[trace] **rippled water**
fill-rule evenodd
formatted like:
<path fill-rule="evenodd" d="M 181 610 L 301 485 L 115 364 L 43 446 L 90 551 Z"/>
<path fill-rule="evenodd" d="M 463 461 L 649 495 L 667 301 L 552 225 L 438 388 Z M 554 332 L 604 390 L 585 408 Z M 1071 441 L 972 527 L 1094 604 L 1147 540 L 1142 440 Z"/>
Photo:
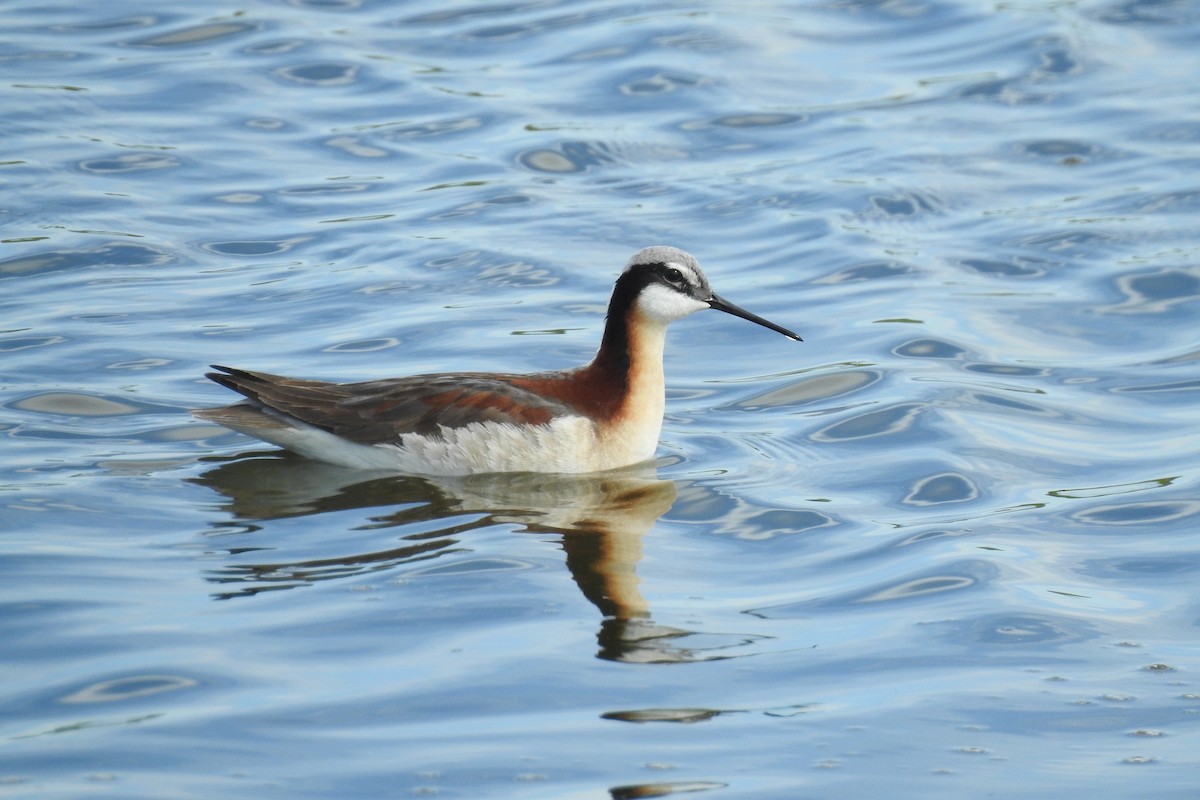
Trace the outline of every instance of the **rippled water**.
<path fill-rule="evenodd" d="M 850 1 L 754 4 L 450 3 L 295 0 L 216 9 L 189 3 L 7 4 L 0 54 L 4 154 L 0 158 L 0 433 L 0 625 L 5 679 L 0 698 L 0 795 L 54 797 L 654 797 L 1193 797 L 1200 782 L 1198 395 L 1200 260 L 1199 10 L 1192 0 Z M 632 250 L 658 242 L 694 251 L 723 295 L 803 334 L 801 345 L 721 314 L 701 314 L 674 325 L 668 349 L 668 412 L 657 469 L 603 480 L 489 479 L 432 483 L 321 467 L 191 419 L 186 411 L 230 399 L 200 376 L 209 362 L 342 380 L 447 369 L 547 370 L 585 361 L 594 349 L 610 282 Z"/>

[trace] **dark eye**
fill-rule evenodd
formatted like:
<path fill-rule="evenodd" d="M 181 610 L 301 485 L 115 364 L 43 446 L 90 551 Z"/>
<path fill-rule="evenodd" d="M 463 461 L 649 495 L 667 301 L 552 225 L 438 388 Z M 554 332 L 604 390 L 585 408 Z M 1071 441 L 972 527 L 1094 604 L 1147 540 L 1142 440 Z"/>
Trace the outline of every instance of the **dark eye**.
<path fill-rule="evenodd" d="M 664 272 L 666 279 L 673 284 L 680 284 L 684 283 L 684 278 L 682 273 L 679 269 L 672 267 L 667 267 Z"/>

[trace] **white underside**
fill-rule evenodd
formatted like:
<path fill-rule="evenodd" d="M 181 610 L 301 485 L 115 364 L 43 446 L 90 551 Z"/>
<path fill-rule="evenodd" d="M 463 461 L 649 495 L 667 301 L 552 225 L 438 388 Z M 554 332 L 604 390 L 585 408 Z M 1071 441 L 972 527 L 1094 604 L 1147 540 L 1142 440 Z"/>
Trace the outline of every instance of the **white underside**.
<path fill-rule="evenodd" d="M 437 436 L 405 434 L 402 444 L 359 444 L 296 420 L 279 417 L 287 426 L 254 427 L 225 424 L 235 430 L 282 447 L 309 458 L 342 466 L 436 476 L 454 476 L 501 472 L 584 473 L 602 471 L 635 464 L 654 457 L 659 430 L 629 431 L 622 437 L 603 437 L 594 423 L 583 416 L 560 417 L 545 425 L 514 425 L 506 423 L 473 423 L 462 428 L 442 429 Z"/>

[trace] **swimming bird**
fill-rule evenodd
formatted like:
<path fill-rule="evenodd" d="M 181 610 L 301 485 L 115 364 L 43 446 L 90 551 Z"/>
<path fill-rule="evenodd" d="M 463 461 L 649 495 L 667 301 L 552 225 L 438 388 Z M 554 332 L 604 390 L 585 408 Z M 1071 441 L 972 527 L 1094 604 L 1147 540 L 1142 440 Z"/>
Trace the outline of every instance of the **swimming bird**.
<path fill-rule="evenodd" d="M 674 247 L 654 246 L 636 252 L 616 280 L 599 349 L 592 361 L 573 370 L 525 374 L 469 372 L 419 375 L 354 383 L 337 383 L 292 378 L 216 365 L 206 377 L 246 397 L 235 405 L 195 411 L 196 416 L 317 460 L 344 466 L 440 476 L 503 472 L 587 473 L 625 467 L 654 457 L 665 409 L 663 355 L 668 323 L 708 307 L 746 319 L 800 342 L 799 335 L 716 296 L 694 256 Z"/>

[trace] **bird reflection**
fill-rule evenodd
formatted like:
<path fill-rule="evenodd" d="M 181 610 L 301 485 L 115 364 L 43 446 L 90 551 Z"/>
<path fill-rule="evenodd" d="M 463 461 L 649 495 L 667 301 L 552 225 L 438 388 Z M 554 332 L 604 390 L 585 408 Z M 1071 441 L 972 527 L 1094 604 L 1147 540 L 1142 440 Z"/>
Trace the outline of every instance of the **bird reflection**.
<path fill-rule="evenodd" d="M 470 531 L 498 524 L 518 524 L 531 531 L 560 534 L 568 570 L 584 595 L 604 615 L 598 632 L 599 658 L 620 662 L 651 663 L 699 661 L 725 657 L 731 642 L 655 623 L 635 572 L 642 555 L 642 539 L 676 499 L 675 483 L 657 478 L 652 468 L 584 476 L 549 476 L 542 474 L 513 474 L 431 479 L 364 473 L 274 453 L 228 460 L 193 480 L 223 495 L 232 519 L 213 524 L 219 530 L 257 530 L 265 520 L 377 507 L 384 513 L 372 517 L 373 528 L 414 527 L 421 531 L 402 535 L 398 546 L 379 551 L 311 560 L 228 565 L 208 577 L 222 588 L 214 596 L 225 599 L 372 572 L 471 549 L 461 543 Z M 230 548 L 230 554 L 243 555 L 255 548 Z"/>

